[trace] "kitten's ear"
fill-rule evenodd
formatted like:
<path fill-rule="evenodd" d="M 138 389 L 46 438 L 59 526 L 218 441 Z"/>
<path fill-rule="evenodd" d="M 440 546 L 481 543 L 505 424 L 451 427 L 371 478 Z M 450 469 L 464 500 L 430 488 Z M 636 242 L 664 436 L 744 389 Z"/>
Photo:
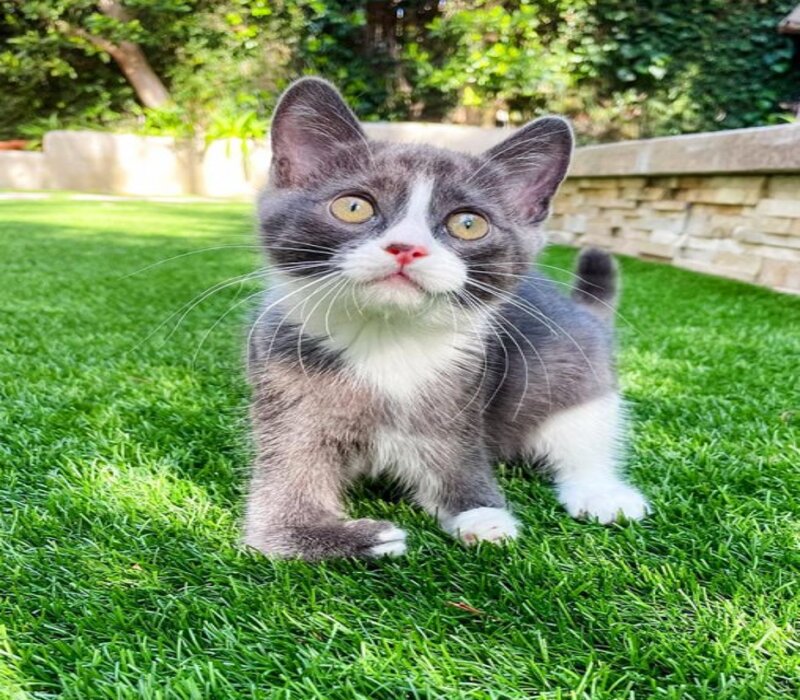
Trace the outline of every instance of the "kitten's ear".
<path fill-rule="evenodd" d="M 271 177 L 272 184 L 277 187 L 302 187 L 329 171 L 329 166 L 335 159 L 340 166 L 350 163 L 356 166 L 368 157 L 368 141 L 357 119 L 334 86 L 322 79 L 310 77 L 297 80 L 283 94 L 274 112 L 271 127 L 271 142 L 272 154 Z"/>
<path fill-rule="evenodd" d="M 513 198 L 530 224 L 540 223 L 547 217 L 551 200 L 566 175 L 571 158 L 574 140 L 571 127 L 565 119 L 558 117 L 544 117 L 529 123 L 501 142 L 484 153 L 484 158 L 506 171 L 505 182 L 510 185 Z"/>

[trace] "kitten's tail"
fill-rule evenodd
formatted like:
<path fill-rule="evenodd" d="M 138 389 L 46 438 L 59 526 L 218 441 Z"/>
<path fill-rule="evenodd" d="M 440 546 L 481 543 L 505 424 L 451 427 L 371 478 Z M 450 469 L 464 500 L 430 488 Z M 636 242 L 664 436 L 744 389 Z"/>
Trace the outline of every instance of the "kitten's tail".
<path fill-rule="evenodd" d="M 579 256 L 576 268 L 576 274 L 577 278 L 571 294 L 573 300 L 583 305 L 597 316 L 605 320 L 610 320 L 614 315 L 616 308 L 618 285 L 618 276 L 617 267 L 610 254 L 602 250 L 594 248 L 583 249 Z"/>

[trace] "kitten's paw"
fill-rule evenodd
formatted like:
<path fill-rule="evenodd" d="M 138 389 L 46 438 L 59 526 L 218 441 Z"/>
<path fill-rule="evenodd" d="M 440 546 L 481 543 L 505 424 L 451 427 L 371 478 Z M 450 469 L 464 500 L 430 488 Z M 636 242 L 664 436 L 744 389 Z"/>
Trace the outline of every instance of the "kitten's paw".
<path fill-rule="evenodd" d="M 247 534 L 244 543 L 268 556 L 276 558 L 301 558 L 309 561 L 353 557 L 400 556 L 406 552 L 405 532 L 390 522 L 364 519 L 346 521 L 330 519 L 315 524 L 269 528 Z"/>
<path fill-rule="evenodd" d="M 369 548 L 367 551 L 367 556 L 381 557 L 385 556 L 396 557 L 401 556 L 406 553 L 407 548 L 406 543 L 406 532 L 393 525 L 379 532 L 376 536 L 380 543 Z"/>
<path fill-rule="evenodd" d="M 636 489 L 622 482 L 613 482 L 609 483 L 562 483 L 558 488 L 558 498 L 572 518 L 581 518 L 595 520 L 603 524 L 610 524 L 620 520 L 640 520 L 650 512 L 650 507 L 644 496 Z"/>
<path fill-rule="evenodd" d="M 465 511 L 444 521 L 443 526 L 448 533 L 462 540 L 465 544 L 472 545 L 484 541 L 497 543 L 517 538 L 519 527 L 517 522 L 510 512 L 502 508 L 481 507 Z"/>

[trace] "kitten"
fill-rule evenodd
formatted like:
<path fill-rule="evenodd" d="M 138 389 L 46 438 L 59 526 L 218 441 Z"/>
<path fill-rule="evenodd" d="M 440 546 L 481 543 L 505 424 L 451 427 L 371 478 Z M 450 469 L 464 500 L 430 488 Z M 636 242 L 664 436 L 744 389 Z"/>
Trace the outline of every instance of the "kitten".
<path fill-rule="evenodd" d="M 348 485 L 359 476 L 389 474 L 401 482 L 419 505 L 438 519 L 444 529 L 467 544 L 515 539 L 520 530 L 491 471 L 494 460 L 545 460 L 555 481 L 558 498 L 571 515 L 610 523 L 620 517 L 639 519 L 649 510 L 645 498 L 619 476 L 623 413 L 613 369 L 611 322 L 617 274 L 610 256 L 598 250 L 583 252 L 578 263 L 578 282 L 569 300 L 529 267 L 544 241 L 539 228 L 568 166 L 573 142 L 570 126 L 560 118 L 539 118 L 478 157 L 433 147 L 370 142 L 337 91 L 323 79 L 307 78 L 292 84 L 273 114 L 271 178 L 260 202 L 260 225 L 273 283 L 249 336 L 249 371 L 254 394 L 252 413 L 257 451 L 246 508 L 245 543 L 268 555 L 317 559 L 347 556 L 401 555 L 406 550 L 405 533 L 391 522 L 347 519 L 342 498 Z"/>

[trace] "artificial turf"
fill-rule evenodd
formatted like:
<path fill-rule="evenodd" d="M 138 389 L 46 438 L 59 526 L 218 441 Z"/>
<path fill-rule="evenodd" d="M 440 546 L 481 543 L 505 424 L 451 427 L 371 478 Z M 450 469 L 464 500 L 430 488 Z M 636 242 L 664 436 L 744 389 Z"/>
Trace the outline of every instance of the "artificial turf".
<path fill-rule="evenodd" d="M 501 468 L 501 480 L 525 527 L 522 538 L 510 547 L 463 548 L 441 533 L 430 518 L 384 489 L 360 489 L 352 504 L 354 514 L 391 519 L 410 531 L 410 554 L 396 561 L 271 562 L 236 546 L 248 462 L 247 390 L 243 377 L 244 322 L 258 280 L 243 280 L 180 310 L 210 286 L 258 269 L 250 208 L 244 205 L 80 201 L 59 198 L 0 204 L 0 698 L 702 698 L 796 698 L 800 671 L 798 583 L 800 299 L 636 260 L 623 260 L 624 294 L 619 330 L 621 381 L 633 415 L 630 473 L 651 499 L 656 512 L 642 523 L 609 527 L 574 522 L 558 507 L 547 484 L 518 467 Z M 552 250 L 545 262 L 560 267 L 571 265 L 572 251 Z"/>

